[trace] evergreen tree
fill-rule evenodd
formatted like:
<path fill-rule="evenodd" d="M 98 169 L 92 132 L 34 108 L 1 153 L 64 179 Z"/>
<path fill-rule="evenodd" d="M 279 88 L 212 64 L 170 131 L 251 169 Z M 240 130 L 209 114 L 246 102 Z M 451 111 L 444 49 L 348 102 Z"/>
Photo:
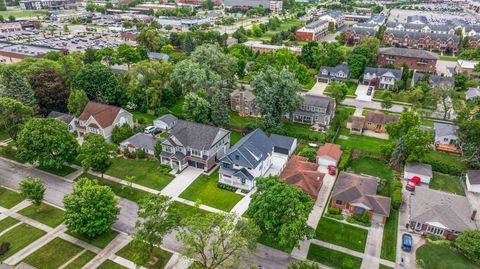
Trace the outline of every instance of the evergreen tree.
<path fill-rule="evenodd" d="M 0 76 L 0 97 L 7 97 L 18 101 L 27 106 L 32 107 L 36 109 L 37 103 L 34 92 L 28 83 L 28 81 L 17 73 L 12 71 L 6 68 Z"/>
<path fill-rule="evenodd" d="M 211 117 L 212 121 L 216 126 L 225 127 L 229 124 L 229 116 L 228 112 L 227 101 L 225 97 L 221 91 L 217 89 L 214 93 L 211 103 Z"/>
<path fill-rule="evenodd" d="M 397 168 L 399 168 L 405 161 L 407 156 L 407 151 L 405 143 L 405 140 L 402 136 L 397 142 L 393 150 L 389 163 L 390 167 Z"/>
<path fill-rule="evenodd" d="M 184 39 L 183 48 L 186 53 L 190 54 L 193 50 L 193 42 L 192 38 L 190 34 L 187 34 Z"/>

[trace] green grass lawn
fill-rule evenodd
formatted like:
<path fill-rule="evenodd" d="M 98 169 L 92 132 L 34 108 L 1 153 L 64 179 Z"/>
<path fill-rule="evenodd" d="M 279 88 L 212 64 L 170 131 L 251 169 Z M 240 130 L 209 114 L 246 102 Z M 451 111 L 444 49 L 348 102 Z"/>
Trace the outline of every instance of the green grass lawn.
<path fill-rule="evenodd" d="M 85 242 L 102 249 L 106 247 L 119 233 L 115 230 L 111 230 L 107 232 L 96 237 L 92 238 L 82 235 L 67 231 L 66 234 L 70 235 Z"/>
<path fill-rule="evenodd" d="M 389 143 L 390 141 L 377 138 L 359 135 L 350 134 L 349 130 L 346 128 L 342 128 L 339 135 L 347 136 L 349 139 L 342 139 L 338 137 L 335 141 L 335 143 L 340 145 L 354 149 L 362 150 L 377 153 L 381 153 L 381 147 Z"/>
<path fill-rule="evenodd" d="M 77 254 L 82 251 L 82 247 L 76 245 L 60 238 L 56 238 L 51 241 L 33 253 L 22 261 L 26 263 L 40 269 L 54 269 L 58 268 L 64 264 L 72 258 Z"/>
<path fill-rule="evenodd" d="M 10 242 L 10 248 L 4 255 L 0 256 L 0 261 L 3 261 L 13 255 L 20 250 L 29 245 L 44 235 L 46 232 L 26 224 L 22 224 L 10 230 L 1 236 L 0 237 L 0 242 Z"/>
<path fill-rule="evenodd" d="M 96 268 L 98 269 L 128 269 L 128 268 L 118 264 L 110 260 L 106 260 L 106 261 L 101 264 L 101 265 Z"/>
<path fill-rule="evenodd" d="M 278 239 L 275 239 L 268 235 L 264 233 L 263 233 L 258 237 L 257 242 L 266 246 L 282 251 L 286 253 L 291 253 L 293 249 L 293 246 L 281 246 Z"/>
<path fill-rule="evenodd" d="M 416 253 L 417 261 L 420 259 L 424 261 L 424 269 L 480 269 L 480 266 L 476 265 L 469 261 L 466 257 L 461 254 L 456 252 L 450 248 L 446 246 L 437 245 L 435 244 L 428 243 L 424 245 L 417 249 Z"/>
<path fill-rule="evenodd" d="M 429 188 L 437 190 L 439 190 L 456 194 L 464 196 L 465 194 L 463 190 L 457 177 L 446 174 L 444 174 L 437 172 L 433 172 L 433 177 L 429 185 Z"/>
<path fill-rule="evenodd" d="M 382 186 L 378 192 L 380 195 L 390 196 L 392 189 L 391 189 L 394 178 L 394 173 L 389 167 L 387 163 L 382 160 L 375 158 L 370 158 L 366 157 L 364 158 L 358 158 L 350 160 L 349 171 L 352 171 L 358 174 L 365 174 L 385 179 L 387 183 L 383 186 Z"/>
<path fill-rule="evenodd" d="M 20 193 L 15 192 L 2 187 L 0 187 L 0 206 L 9 209 L 13 207 L 22 201 L 23 199 Z"/>
<path fill-rule="evenodd" d="M 80 269 L 84 266 L 97 255 L 93 252 L 87 250 L 81 255 L 74 260 L 65 267 L 63 268 L 66 269 Z"/>
<path fill-rule="evenodd" d="M 444 163 L 448 163 L 453 164 L 459 167 L 462 171 L 466 171 L 468 169 L 468 165 L 464 162 L 461 161 L 461 157 L 457 155 L 447 153 L 443 152 L 437 151 L 432 150 L 423 157 L 421 161 L 425 163 L 432 163 L 436 161 L 440 161 Z"/>
<path fill-rule="evenodd" d="M 42 167 L 41 166 L 37 167 L 39 169 L 53 174 L 59 176 L 63 177 L 68 175 L 78 170 L 69 166 L 63 165 L 62 166 L 62 167 L 58 169 L 54 169 L 50 168 Z"/>
<path fill-rule="evenodd" d="M 362 259 L 345 253 L 319 246 L 311 243 L 308 253 L 307 259 L 312 260 L 336 269 L 359 269 L 362 263 Z"/>
<path fill-rule="evenodd" d="M 30 17 L 34 17 L 36 18 L 38 16 L 43 17 L 45 16 L 47 11 L 33 11 L 15 10 L 11 10 L 7 11 L 0 11 L 0 15 L 4 17 L 6 19 L 8 19 L 9 16 L 14 16 L 16 19 Z"/>
<path fill-rule="evenodd" d="M 455 62 L 459 59 L 455 56 L 441 55 L 439 55 L 439 59 L 445 61 L 453 61 Z"/>
<path fill-rule="evenodd" d="M 136 122 L 138 121 L 150 124 L 157 118 L 156 116 L 148 113 L 138 112 L 134 112 L 133 114 L 133 118 Z"/>
<path fill-rule="evenodd" d="M 236 131 L 231 131 L 230 141 L 230 145 L 232 146 L 234 145 L 243 137 L 241 133 Z"/>
<path fill-rule="evenodd" d="M 185 98 L 183 97 L 182 97 L 177 100 L 177 102 L 171 107 L 169 107 L 169 111 L 170 113 L 178 118 L 184 118 L 183 107 L 185 102 Z"/>
<path fill-rule="evenodd" d="M 19 221 L 11 217 L 7 217 L 1 220 L 0 221 L 0 233 L 12 226 L 18 223 Z"/>
<path fill-rule="evenodd" d="M 345 84 L 347 85 L 348 89 L 347 95 L 351 95 L 355 96 L 355 92 L 358 86 L 358 84 L 356 83 L 354 83 L 350 81 L 346 81 Z"/>
<path fill-rule="evenodd" d="M 379 265 L 379 269 L 394 269 L 394 268 L 381 264 Z"/>
<path fill-rule="evenodd" d="M 25 216 L 35 220 L 51 227 L 55 227 L 59 225 L 63 222 L 64 218 L 64 211 L 55 207 L 43 203 L 38 207 L 34 205 L 31 205 L 19 211 L 18 213 Z"/>
<path fill-rule="evenodd" d="M 179 224 L 184 219 L 195 216 L 203 216 L 207 214 L 215 214 L 208 211 L 192 206 L 176 201 L 173 201 L 172 204 L 172 208 L 177 211 L 178 223 Z"/>
<path fill-rule="evenodd" d="M 168 262 L 172 255 L 172 253 L 156 247 L 153 251 L 153 257 L 159 258 L 156 264 L 152 266 L 147 263 L 141 265 L 143 266 L 150 269 L 163 269 Z M 115 254 L 117 255 L 131 261 L 133 260 L 134 253 L 134 250 L 131 243 L 130 243 Z"/>
<path fill-rule="evenodd" d="M 4 147 L 0 147 L 0 157 L 6 158 L 20 163 L 25 163 L 25 162 L 19 159 L 16 154 L 16 150 L 13 149 L 7 146 L 2 146 Z"/>
<path fill-rule="evenodd" d="M 230 211 L 244 196 L 237 194 L 230 191 L 224 190 L 217 187 L 218 177 L 219 179 L 218 169 L 209 176 L 201 174 L 179 197 L 195 202 L 199 200 L 201 201 L 201 203 L 215 208 L 226 211 Z"/>
<path fill-rule="evenodd" d="M 323 241 L 341 246 L 360 252 L 364 252 L 368 232 L 367 230 L 326 218 L 322 218 L 318 224 L 316 229 L 315 238 Z"/>
<path fill-rule="evenodd" d="M 5 130 L 4 129 L 0 129 L 0 141 L 3 141 L 9 138 L 9 136 Z"/>
<path fill-rule="evenodd" d="M 150 188 L 158 190 L 162 190 L 174 177 L 173 175 L 164 172 L 165 168 L 161 166 L 157 160 L 148 159 L 142 160 L 129 160 L 122 157 L 112 158 L 112 164 L 106 172 L 105 174 L 107 174 L 117 178 L 124 179 L 124 180 L 128 177 L 134 177 L 133 182 Z"/>
<path fill-rule="evenodd" d="M 397 93 L 392 92 L 392 100 L 398 102 L 406 103 L 410 103 L 410 95 L 408 91 L 401 91 Z M 383 99 L 383 92 L 384 94 L 385 90 L 378 90 L 378 89 L 374 91 L 374 99 Z"/>
<path fill-rule="evenodd" d="M 384 227 L 382 245 L 381 254 L 381 258 L 395 262 L 396 260 L 397 235 L 398 225 L 398 211 L 391 208 L 389 219 L 388 217 Z"/>

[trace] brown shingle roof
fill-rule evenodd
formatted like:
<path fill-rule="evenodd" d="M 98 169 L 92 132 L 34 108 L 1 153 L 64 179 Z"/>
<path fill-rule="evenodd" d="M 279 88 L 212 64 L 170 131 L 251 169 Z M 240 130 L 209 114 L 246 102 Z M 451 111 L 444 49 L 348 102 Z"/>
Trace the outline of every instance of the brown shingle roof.
<path fill-rule="evenodd" d="M 351 123 L 352 128 L 361 129 L 365 128 L 364 127 L 365 117 L 361 116 L 351 116 L 353 115 L 349 116 L 348 121 L 349 122 Z"/>
<path fill-rule="evenodd" d="M 317 156 L 328 156 L 335 160 L 339 161 L 342 154 L 342 151 L 340 146 L 335 144 L 327 143 L 326 143 L 319 148 L 317 152 Z"/>
<path fill-rule="evenodd" d="M 377 124 L 381 124 L 383 125 L 391 122 L 395 122 L 398 121 L 399 117 L 397 116 L 395 116 L 387 115 L 379 111 L 370 111 L 365 114 L 365 118 L 367 122 L 371 122 Z"/>
<path fill-rule="evenodd" d="M 325 174 L 318 171 L 318 164 L 307 161 L 307 158 L 294 155 L 288 162 L 285 168 L 279 177 L 286 182 L 286 183 L 300 187 L 304 192 L 308 194 L 315 199 L 317 198 L 318 194 L 323 183 L 323 179 Z"/>
<path fill-rule="evenodd" d="M 113 106 L 90 101 L 86 106 L 78 119 L 83 121 L 88 120 L 91 116 L 99 123 L 100 127 L 105 128 L 111 126 L 114 122 L 116 117 L 122 108 Z"/>

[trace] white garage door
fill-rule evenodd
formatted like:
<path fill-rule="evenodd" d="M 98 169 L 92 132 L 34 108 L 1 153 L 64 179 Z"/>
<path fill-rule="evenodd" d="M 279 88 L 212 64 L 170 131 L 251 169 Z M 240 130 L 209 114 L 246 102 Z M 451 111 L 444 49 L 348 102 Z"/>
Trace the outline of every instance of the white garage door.
<path fill-rule="evenodd" d="M 319 165 L 326 166 L 332 165 L 336 166 L 337 164 L 338 163 L 334 160 L 327 158 L 317 158 L 317 161 Z"/>

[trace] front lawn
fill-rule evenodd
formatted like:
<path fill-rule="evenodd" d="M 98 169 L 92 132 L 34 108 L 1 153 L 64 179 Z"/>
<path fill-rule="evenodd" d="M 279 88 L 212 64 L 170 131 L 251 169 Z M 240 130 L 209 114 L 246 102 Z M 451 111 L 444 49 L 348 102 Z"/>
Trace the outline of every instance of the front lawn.
<path fill-rule="evenodd" d="M 106 261 L 101 264 L 101 265 L 96 268 L 98 269 L 128 269 L 128 268 L 114 262 L 110 260 L 106 260 Z"/>
<path fill-rule="evenodd" d="M 179 197 L 195 202 L 199 200 L 203 204 L 225 211 L 230 211 L 243 197 L 243 196 L 230 191 L 224 190 L 217 187 L 217 183 L 219 178 L 218 169 L 209 176 L 203 174 L 198 177 Z"/>
<path fill-rule="evenodd" d="M 26 224 L 22 224 L 10 230 L 1 236 L 0 237 L 0 242 L 10 242 L 10 248 L 4 255 L 0 256 L 0 261 L 3 261 L 13 255 L 20 250 L 29 245 L 44 235 L 46 232 Z"/>
<path fill-rule="evenodd" d="M 101 249 L 105 248 L 119 233 L 118 232 L 114 230 L 110 230 L 96 237 L 92 238 L 82 235 L 78 234 L 68 231 L 65 233 L 67 234 L 78 239 L 97 247 Z"/>
<path fill-rule="evenodd" d="M 151 266 L 148 262 L 141 265 L 143 266 L 150 269 L 163 269 L 168 262 L 172 255 L 173 254 L 169 252 L 157 247 L 156 246 L 153 250 L 153 257 L 158 258 L 158 260 L 155 265 Z M 133 261 L 134 254 L 134 250 L 132 246 L 132 243 L 129 243 L 123 248 L 115 254 L 117 255 L 131 261 Z"/>
<path fill-rule="evenodd" d="M 31 205 L 19 211 L 18 213 L 25 216 L 51 227 L 55 227 L 59 225 L 63 222 L 64 218 L 64 211 L 55 207 L 49 205 L 44 203 L 39 206 Z"/>
<path fill-rule="evenodd" d="M 379 265 L 379 269 L 394 269 L 394 268 L 381 264 Z"/>
<path fill-rule="evenodd" d="M 171 209 L 176 210 L 177 214 L 174 216 L 178 217 L 177 222 L 178 220 L 177 224 L 180 225 L 182 220 L 190 217 L 197 216 L 203 216 L 207 214 L 214 214 L 214 213 L 201 209 L 197 207 L 191 206 L 177 201 L 173 201 L 172 204 Z"/>
<path fill-rule="evenodd" d="M 365 174 L 381 178 L 385 180 L 385 184 L 380 188 L 378 192 L 380 195 L 389 196 L 391 195 L 392 188 L 392 184 L 394 179 L 394 174 L 393 172 L 385 161 L 375 158 L 363 157 L 365 158 L 357 158 L 350 160 L 350 164 L 348 169 L 358 174 Z"/>
<path fill-rule="evenodd" d="M 87 250 L 82 254 L 66 266 L 64 269 L 81 269 L 91 260 L 96 256 L 96 253 L 92 252 Z"/>
<path fill-rule="evenodd" d="M 58 268 L 64 264 L 80 252 L 83 251 L 81 247 L 60 238 L 56 238 L 43 246 L 22 261 L 26 263 L 40 269 L 54 269 Z"/>
<path fill-rule="evenodd" d="M 347 248 L 360 252 L 364 253 L 368 232 L 367 230 L 326 218 L 322 218 L 318 224 L 316 229 L 315 238 L 323 241 L 341 246 Z"/>
<path fill-rule="evenodd" d="M 293 249 L 293 246 L 282 246 L 279 244 L 279 240 L 277 239 L 272 238 L 272 237 L 265 233 L 263 233 L 258 237 L 257 242 L 266 246 L 282 251 L 286 253 L 291 253 Z"/>
<path fill-rule="evenodd" d="M 348 254 L 327 248 L 317 245 L 311 243 L 308 253 L 307 259 L 312 260 L 336 269 L 358 269 L 361 267 L 362 259 Z"/>
<path fill-rule="evenodd" d="M 165 186 L 169 184 L 174 177 L 173 175 L 169 174 L 170 168 L 166 169 L 166 167 L 161 165 L 157 160 L 148 159 L 142 160 L 129 160 L 122 157 L 112 158 L 112 164 L 105 173 L 111 176 L 124 180 L 128 177 L 134 177 L 133 181 L 134 183 L 158 190 L 162 190 Z"/>
<path fill-rule="evenodd" d="M 476 265 L 469 261 L 466 257 L 461 254 L 456 252 L 452 249 L 446 246 L 429 243 L 417 248 L 416 254 L 417 260 L 422 260 L 424 264 L 424 269 L 480 269 L 480 266 Z"/>
<path fill-rule="evenodd" d="M 391 209 L 389 219 L 388 217 L 384 227 L 382 245 L 381 254 L 381 258 L 395 262 L 396 260 L 397 235 L 398 231 L 398 211 L 394 209 Z"/>
<path fill-rule="evenodd" d="M 390 142 L 387 140 L 381 139 L 367 136 L 351 134 L 348 128 L 342 128 L 339 135 L 335 141 L 335 143 L 343 146 L 344 147 L 377 153 L 381 153 L 382 146 L 387 144 Z M 339 138 L 341 136 L 345 136 L 349 138 L 347 139 Z"/>
<path fill-rule="evenodd" d="M 429 184 L 429 188 L 443 191 L 453 193 L 455 194 L 464 196 L 465 194 L 459 181 L 457 176 L 453 176 L 437 172 L 433 172 L 433 177 L 430 183 Z"/>
<path fill-rule="evenodd" d="M 22 201 L 23 199 L 20 193 L 15 192 L 2 187 L 0 187 L 0 206 L 9 209 L 13 207 Z"/>
<path fill-rule="evenodd" d="M 45 171 L 58 176 L 63 177 L 68 175 L 78 170 L 69 166 L 63 165 L 60 168 L 56 169 L 48 168 L 39 166 L 38 169 Z"/>
<path fill-rule="evenodd" d="M 346 81 L 345 84 L 347 85 L 348 89 L 347 95 L 356 96 L 355 93 L 358 86 L 358 84 L 350 81 Z"/>
<path fill-rule="evenodd" d="M 18 223 L 19 221 L 11 217 L 7 217 L 1 220 L 0 221 L 0 233 L 12 226 Z"/>

